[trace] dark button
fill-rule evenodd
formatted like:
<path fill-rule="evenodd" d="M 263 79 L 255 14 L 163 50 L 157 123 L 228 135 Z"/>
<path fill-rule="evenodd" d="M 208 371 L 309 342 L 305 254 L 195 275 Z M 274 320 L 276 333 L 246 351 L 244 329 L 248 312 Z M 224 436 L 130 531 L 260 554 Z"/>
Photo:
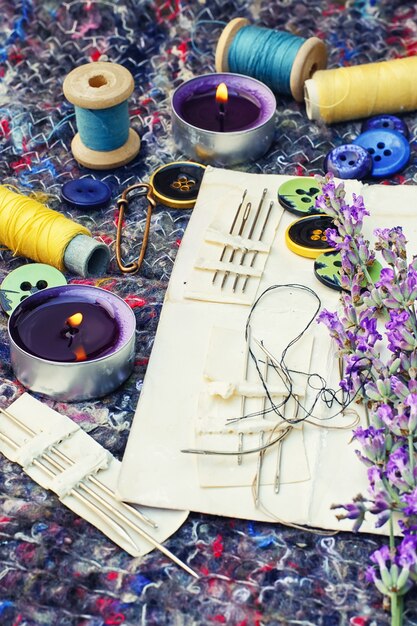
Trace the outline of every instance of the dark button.
<path fill-rule="evenodd" d="M 408 141 L 402 134 L 392 130 L 378 129 L 366 131 L 357 137 L 353 143 L 366 149 L 372 157 L 373 163 L 371 175 L 378 178 L 388 177 L 402 170 L 409 161 L 410 153 L 410 147 Z"/>
<path fill-rule="evenodd" d="M 312 177 L 298 177 L 290 180 L 282 184 L 278 190 L 278 202 L 288 211 L 298 216 L 305 216 L 322 213 L 320 210 L 315 208 L 315 201 L 320 192 L 317 182 Z"/>
<path fill-rule="evenodd" d="M 326 156 L 324 162 L 324 172 L 330 172 L 342 179 L 361 179 L 367 176 L 371 171 L 373 163 L 372 158 L 366 149 L 359 145 L 349 144 L 345 144 L 332 149 Z"/>
<path fill-rule="evenodd" d="M 384 114 L 382 115 L 376 116 L 368 119 L 363 122 L 361 131 L 362 133 L 368 130 L 379 129 L 394 130 L 401 133 L 407 138 L 409 137 L 409 131 L 407 126 L 405 122 L 401 119 L 393 115 Z"/>
<path fill-rule="evenodd" d="M 23 300 L 32 294 L 47 288 L 65 285 L 67 282 L 64 275 L 57 269 L 47 264 L 35 263 L 31 263 L 19 267 L 8 274 L 4 279 L 0 287 L 0 302 L 1 306 L 6 313 L 10 315 L 16 306 Z"/>
<path fill-rule="evenodd" d="M 101 208 L 107 205 L 111 197 L 111 190 L 107 184 L 99 180 L 89 177 L 74 179 L 64 184 L 61 190 L 61 195 L 64 201 L 76 208 L 87 208 L 96 209 Z"/>
<path fill-rule="evenodd" d="M 286 244 L 290 250 L 302 256 L 312 258 L 317 258 L 322 252 L 334 250 L 327 241 L 325 235 L 325 231 L 329 228 L 335 228 L 331 217 L 326 215 L 312 215 L 300 219 L 290 225 L 287 229 L 285 236 Z"/>
<path fill-rule="evenodd" d="M 150 184 L 152 185 L 155 198 L 162 204 L 171 208 L 184 209 L 192 208 L 195 204 L 206 168 L 203 164 L 186 161 L 168 163 L 154 171 L 150 179 Z"/>
<path fill-rule="evenodd" d="M 340 251 L 333 250 L 319 255 L 314 262 L 314 273 L 317 279 L 323 284 L 337 291 L 342 291 L 340 279 L 340 271 L 342 265 Z M 374 283 L 378 281 L 380 277 L 382 266 L 380 262 L 375 260 L 368 269 L 371 278 Z M 363 282 L 363 288 L 367 284 L 365 279 Z"/>

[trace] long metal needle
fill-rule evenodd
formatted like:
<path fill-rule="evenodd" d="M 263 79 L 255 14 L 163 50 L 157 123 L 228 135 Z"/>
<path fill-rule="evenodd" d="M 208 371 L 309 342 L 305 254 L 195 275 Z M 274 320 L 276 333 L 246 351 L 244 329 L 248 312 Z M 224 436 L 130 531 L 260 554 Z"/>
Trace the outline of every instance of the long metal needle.
<path fill-rule="evenodd" d="M 154 521 L 132 506 L 126 503 L 121 501 L 120 504 L 140 520 L 145 523 L 154 528 L 158 528 L 158 525 Z M 2 413 L 31 436 L 35 436 L 36 432 L 22 422 L 11 413 L 5 409 L 1 409 L 0 412 Z M 94 475 L 86 476 L 90 482 L 99 487 L 108 495 L 116 499 L 116 494 Z M 70 465 L 74 465 L 74 461 L 71 459 L 64 453 L 55 446 L 51 446 L 51 451 Z"/>
<path fill-rule="evenodd" d="M 249 356 L 251 333 L 251 328 L 249 325 L 248 330 L 247 341 L 246 346 L 245 357 L 244 378 L 244 382 L 246 382 L 248 377 L 249 365 Z M 237 458 L 238 465 L 242 464 L 243 439 L 244 437 L 243 432 L 238 432 L 238 450 L 239 454 Z M 245 415 L 246 401 L 246 396 L 242 394 L 241 399 L 241 415 L 243 416 Z"/>
<path fill-rule="evenodd" d="M 260 452 L 258 456 L 257 468 L 255 490 L 255 506 L 258 507 L 260 500 L 260 492 L 261 476 L 263 461 L 264 452 Z M 269 360 L 268 358 L 265 359 L 264 378 L 264 382 L 266 385 L 268 377 Z M 267 397 L 266 393 L 263 399 L 262 410 L 262 418 L 265 419 L 265 414 Z M 263 429 L 260 433 L 259 445 L 263 447 L 264 433 Z M 277 444 L 280 445 L 280 442 Z"/>
<path fill-rule="evenodd" d="M 266 187 L 263 191 L 255 216 L 248 235 L 249 241 L 252 237 L 258 221 L 265 197 L 268 191 Z M 237 283 L 241 275 L 240 274 L 236 274 L 232 288 L 233 293 L 235 291 Z M 243 252 L 243 253 L 239 264 L 243 266 L 248 251 L 247 250 Z"/>
<path fill-rule="evenodd" d="M 266 226 L 267 226 L 272 209 L 274 202 L 272 201 L 271 200 L 268 210 L 267 214 L 265 218 L 261 232 L 259 236 L 258 242 L 262 242 L 263 236 L 265 232 Z M 250 269 L 251 268 L 253 267 L 258 254 L 258 250 L 255 250 L 251 261 L 249 265 Z M 244 292 L 249 278 L 249 275 L 247 275 L 243 284 L 242 288 L 242 292 Z"/>
<path fill-rule="evenodd" d="M 244 201 L 247 194 L 247 189 L 245 189 L 240 203 L 236 212 L 230 228 L 229 231 L 230 236 L 232 234 L 238 219 L 240 211 Z M 228 246 L 224 245 L 219 261 L 223 261 Z M 219 270 L 216 270 L 213 277 L 212 282 L 213 285 L 219 273 Z"/>
<path fill-rule="evenodd" d="M 85 503 L 97 513 L 101 517 L 110 522 L 110 525 L 116 526 L 120 528 L 125 536 L 127 535 L 137 550 L 138 548 L 136 544 L 124 528 L 122 527 L 104 512 L 98 505 L 87 498 L 80 493 L 80 489 L 82 489 L 109 510 L 132 529 L 145 539 L 152 545 L 195 578 L 199 578 L 198 574 L 155 539 L 144 530 L 135 524 L 127 517 L 102 498 L 99 494 L 92 490 L 81 482 L 76 488 L 72 488 L 70 494 Z M 61 471 L 66 468 L 52 458 L 49 453 L 44 453 L 41 458 Z M 43 463 L 37 459 L 33 459 L 33 464 L 41 468 L 52 477 L 56 475 Z M 19 447 L 15 441 L 3 433 L 0 433 L 0 437 L 9 445 L 15 448 Z"/>
<path fill-rule="evenodd" d="M 250 212 L 251 208 L 251 204 L 249 201 L 246 206 L 245 211 L 242 218 L 242 222 L 239 229 L 238 236 L 241 236 L 243 232 L 247 222 Z M 230 272 L 229 270 L 225 270 L 221 285 L 221 289 L 223 288 L 228 276 L 229 276 Z M 229 263 L 233 262 L 236 251 L 234 247 L 229 258 Z"/>
<path fill-rule="evenodd" d="M 292 431 L 293 427 L 289 426 L 284 437 L 278 442 L 277 453 L 276 467 L 274 485 L 274 491 L 277 495 L 280 489 L 281 469 L 282 448 L 283 446 L 285 437 Z M 298 409 L 299 405 L 297 396 L 293 396 L 296 400 L 297 404 L 296 415 L 295 413 L 294 419 L 296 419 L 298 415 Z M 284 404 L 284 418 L 285 414 L 286 404 Z"/>

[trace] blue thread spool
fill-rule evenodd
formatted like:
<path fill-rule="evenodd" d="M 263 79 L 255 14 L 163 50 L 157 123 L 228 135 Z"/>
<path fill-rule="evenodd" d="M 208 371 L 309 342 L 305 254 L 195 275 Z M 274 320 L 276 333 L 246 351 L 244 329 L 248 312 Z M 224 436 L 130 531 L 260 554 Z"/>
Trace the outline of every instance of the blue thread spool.
<path fill-rule="evenodd" d="M 127 100 L 134 90 L 134 82 L 131 73 L 121 65 L 107 62 L 93 62 L 81 66 L 71 71 L 65 79 L 63 86 L 65 97 L 74 105 L 78 130 L 71 144 L 73 155 L 80 164 L 92 169 L 103 170 L 118 167 L 131 161 L 139 152 L 140 140 L 136 132 L 129 128 L 129 117 Z"/>
<path fill-rule="evenodd" d="M 266 84 L 277 93 L 292 95 L 296 101 L 302 102 L 304 98 L 304 82 L 312 76 L 316 70 L 325 68 L 327 64 L 327 50 L 324 42 L 314 36 L 306 40 L 288 33 L 252 26 L 246 18 L 235 18 L 224 29 L 219 39 L 216 50 L 215 64 L 217 72 L 232 72 L 251 76 Z"/>

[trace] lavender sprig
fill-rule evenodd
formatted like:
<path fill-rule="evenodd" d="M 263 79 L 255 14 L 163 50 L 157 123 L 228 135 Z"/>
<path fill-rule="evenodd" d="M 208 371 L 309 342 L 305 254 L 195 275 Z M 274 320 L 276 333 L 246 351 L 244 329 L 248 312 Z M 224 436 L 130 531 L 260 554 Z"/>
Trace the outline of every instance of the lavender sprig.
<path fill-rule="evenodd" d="M 369 425 L 354 430 L 353 439 L 360 447 L 356 452 L 359 460 L 367 466 L 368 490 L 366 497 L 360 494 L 354 498 L 352 503 L 331 507 L 339 510 L 338 519 L 350 519 L 354 521 L 354 530 L 358 530 L 367 516 L 374 515 L 376 528 L 389 523 L 390 537 L 389 546 L 384 546 L 371 555 L 372 566 L 367 570 L 367 577 L 390 602 L 392 626 L 402 626 L 402 598 L 417 579 L 417 470 L 415 441 L 417 432 L 417 320 L 415 304 L 417 296 L 417 256 L 408 264 L 405 237 L 400 226 L 390 229 L 376 229 L 374 250 L 362 234 L 363 220 L 369 214 L 364 205 L 363 198 L 354 194 L 352 204 L 346 203 L 346 194 L 343 183 L 336 185 L 332 175 L 317 178 L 322 194 L 317 198 L 316 206 L 332 217 L 335 227 L 326 231 L 327 240 L 341 253 L 341 284 L 345 292 L 341 295 L 342 314 L 325 310 L 320 313 L 318 321 L 326 325 L 344 363 L 344 376 L 340 383 L 341 388 L 355 400 L 363 402 L 369 415 Z M 378 252 L 385 264 L 376 283 L 372 280 L 370 270 Z M 403 534 L 401 541 L 396 545 L 393 529 L 396 521 Z"/>

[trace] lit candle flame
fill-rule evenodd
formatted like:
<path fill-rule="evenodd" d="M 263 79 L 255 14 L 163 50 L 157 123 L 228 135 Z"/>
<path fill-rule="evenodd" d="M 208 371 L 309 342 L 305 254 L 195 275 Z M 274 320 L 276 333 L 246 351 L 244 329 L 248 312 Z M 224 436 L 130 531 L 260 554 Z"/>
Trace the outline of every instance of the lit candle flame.
<path fill-rule="evenodd" d="M 84 346 L 79 346 L 75 348 L 74 349 L 74 353 L 76 357 L 76 362 L 88 360 L 87 359 L 87 355 L 83 347 Z"/>
<path fill-rule="evenodd" d="M 81 324 L 83 319 L 83 315 L 80 313 L 76 313 L 71 316 L 67 318 L 66 323 L 70 328 L 77 328 Z"/>
<path fill-rule="evenodd" d="M 218 85 L 216 92 L 216 101 L 219 105 L 223 105 L 223 106 L 227 103 L 228 99 L 228 90 L 227 85 L 223 82 Z"/>

